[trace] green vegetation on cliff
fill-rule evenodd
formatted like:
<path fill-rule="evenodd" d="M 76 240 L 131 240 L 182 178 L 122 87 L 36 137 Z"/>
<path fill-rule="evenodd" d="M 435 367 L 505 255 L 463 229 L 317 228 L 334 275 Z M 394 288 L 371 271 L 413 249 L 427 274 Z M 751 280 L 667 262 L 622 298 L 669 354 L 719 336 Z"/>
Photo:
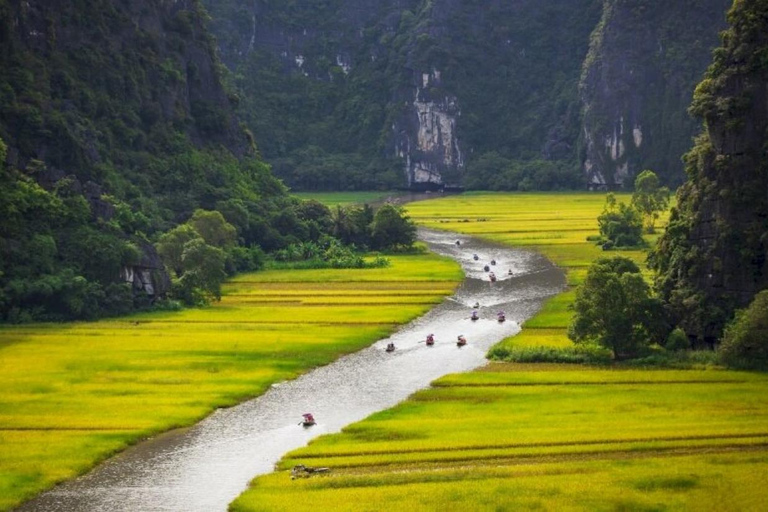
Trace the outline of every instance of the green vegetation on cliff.
<path fill-rule="evenodd" d="M 736 308 L 747 306 L 757 292 L 768 287 L 768 202 L 765 191 L 768 186 L 768 158 L 765 147 L 768 142 L 768 94 L 765 87 L 768 75 L 768 0 L 745 1 L 737 0 L 728 14 L 729 29 L 722 34 L 722 46 L 714 53 L 714 61 L 696 91 L 690 111 L 704 121 L 704 130 L 686 157 L 688 180 L 677 192 L 678 207 L 673 211 L 668 229 L 661 239 L 652 261 L 658 276 L 656 285 L 664 298 L 668 301 L 677 320 L 689 336 L 701 343 L 714 344 Z"/>

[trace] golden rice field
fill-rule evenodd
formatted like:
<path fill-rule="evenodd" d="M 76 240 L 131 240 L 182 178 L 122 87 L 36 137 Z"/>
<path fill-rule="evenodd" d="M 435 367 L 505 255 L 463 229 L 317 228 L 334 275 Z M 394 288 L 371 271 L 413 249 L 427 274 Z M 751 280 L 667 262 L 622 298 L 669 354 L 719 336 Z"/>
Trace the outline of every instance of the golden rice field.
<path fill-rule="evenodd" d="M 408 401 L 347 427 L 343 433 L 320 438 L 283 458 L 278 472 L 259 478 L 230 508 L 235 511 L 288 511 L 312 502 L 337 511 L 366 511 L 405 508 L 410 511 L 429 510 L 766 510 L 768 506 L 768 411 L 767 376 L 726 371 L 644 371 L 495 363 L 484 370 L 440 378 L 431 389 L 414 394 Z M 288 469 L 297 464 L 331 468 L 331 473 L 307 479 L 290 480 Z"/>
<path fill-rule="evenodd" d="M 389 257 L 393 265 L 383 269 L 268 271 L 240 276 L 225 285 L 223 301 L 206 308 L 172 312 L 158 312 L 90 323 L 25 325 L 0 327 L 0 510 L 7 510 L 44 489 L 82 473 L 101 460 L 139 440 L 165 430 L 194 423 L 218 407 L 226 407 L 264 392 L 272 383 L 293 378 L 311 368 L 360 349 L 388 334 L 398 325 L 417 317 L 451 294 L 463 274 L 453 261 L 426 254 Z"/>
<path fill-rule="evenodd" d="M 768 511 L 768 379 L 767 375 L 711 369 L 693 370 L 644 370 L 561 365 L 492 363 L 479 371 L 445 376 L 401 404 L 348 427 L 341 433 L 321 437 L 284 457 L 277 472 L 258 478 L 230 507 L 235 511 L 288 510 L 312 504 L 339 511 L 410 510 L 465 510 L 732 511 Z M 603 208 L 604 194 L 469 194 L 461 196 L 409 204 L 409 212 L 421 225 L 467 233 L 504 243 L 536 248 L 566 270 L 572 287 L 582 280 L 591 261 L 607 254 L 585 239 L 597 233 L 596 218 Z M 574 293 L 572 289 L 550 300 L 539 314 L 526 322 L 522 334 L 501 342 L 507 344 L 565 346 L 571 344 L 565 334 Z M 332 468 L 329 475 L 291 481 L 288 471 L 295 464 Z M 643 264 L 646 254 L 640 250 L 619 253 Z"/>

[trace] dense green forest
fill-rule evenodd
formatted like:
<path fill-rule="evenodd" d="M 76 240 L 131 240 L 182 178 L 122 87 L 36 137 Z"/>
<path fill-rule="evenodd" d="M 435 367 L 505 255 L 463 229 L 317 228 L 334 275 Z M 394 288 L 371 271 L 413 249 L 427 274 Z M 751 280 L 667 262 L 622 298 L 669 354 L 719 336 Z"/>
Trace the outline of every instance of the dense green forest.
<path fill-rule="evenodd" d="M 139 2 L 88 1 L 61 3 L 0 0 L 0 149 L 0 213 L 0 318 L 7 321 L 52 320 L 120 314 L 139 308 L 173 288 L 175 295 L 194 303 L 208 289 L 214 297 L 222 273 L 254 269 L 261 264 L 263 253 L 318 240 L 332 233 L 330 210 L 317 203 L 305 203 L 289 196 L 286 189 L 256 152 L 252 137 L 233 112 L 238 97 L 224 86 L 225 70 L 218 59 L 214 40 L 205 27 L 209 16 L 197 0 L 170 3 L 151 0 Z M 185 267 L 170 279 L 153 244 L 188 220 L 193 226 Z M 234 232 L 231 241 L 211 241 L 199 220 L 201 215 Z"/>

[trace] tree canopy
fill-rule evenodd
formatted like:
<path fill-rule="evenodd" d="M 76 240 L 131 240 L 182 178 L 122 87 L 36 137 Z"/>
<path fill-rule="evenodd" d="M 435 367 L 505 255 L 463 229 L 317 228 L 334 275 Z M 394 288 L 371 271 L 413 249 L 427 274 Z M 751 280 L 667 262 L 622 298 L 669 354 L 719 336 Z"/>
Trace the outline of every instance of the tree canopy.
<path fill-rule="evenodd" d="M 649 288 L 636 264 L 624 256 L 610 259 L 598 259 L 589 269 L 584 283 L 578 288 L 573 308 L 575 313 L 573 321 L 569 328 L 569 336 L 575 343 L 584 343 L 593 342 L 612 350 L 616 359 L 624 359 L 636 356 L 654 340 L 664 339 L 664 326 L 661 302 L 652 296 Z"/>

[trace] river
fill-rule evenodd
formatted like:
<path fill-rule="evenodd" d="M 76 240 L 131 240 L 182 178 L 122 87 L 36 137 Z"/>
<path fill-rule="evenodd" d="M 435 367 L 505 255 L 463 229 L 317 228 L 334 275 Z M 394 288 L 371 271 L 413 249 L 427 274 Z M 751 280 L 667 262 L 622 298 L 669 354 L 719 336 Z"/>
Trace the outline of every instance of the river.
<path fill-rule="evenodd" d="M 536 252 L 496 245 L 467 236 L 421 229 L 418 236 L 435 252 L 452 258 L 461 264 L 466 276 L 456 293 L 423 316 L 406 325 L 389 338 L 380 340 L 370 347 L 313 370 L 295 380 L 274 385 L 266 394 L 228 409 L 220 409 L 196 425 L 164 434 L 136 445 L 79 478 L 49 490 L 19 509 L 26 512 L 147 511 L 209 512 L 223 511 L 247 486 L 252 477 L 272 471 L 276 462 L 288 451 L 306 445 L 313 437 L 339 431 L 345 426 L 394 405 L 444 374 L 471 370 L 485 364 L 485 353 L 493 344 L 520 331 L 519 323 L 536 313 L 545 299 L 563 290 L 566 282 L 562 271 Z M 297 424 L 304 412 L 313 412 L 318 424 L 308 429 Z M 482 267 L 494 259 L 498 281 L 492 284 Z M 473 303 L 480 302 L 480 320 L 472 322 L 469 317 Z M 435 333 L 436 345 L 428 348 L 423 342 L 428 333 Z M 455 344 L 458 334 L 465 334 L 469 344 L 460 348 Z M 507 313 L 507 322 L 498 323 L 495 316 L 500 309 Z M 390 341 L 398 348 L 391 354 L 383 350 Z"/>

